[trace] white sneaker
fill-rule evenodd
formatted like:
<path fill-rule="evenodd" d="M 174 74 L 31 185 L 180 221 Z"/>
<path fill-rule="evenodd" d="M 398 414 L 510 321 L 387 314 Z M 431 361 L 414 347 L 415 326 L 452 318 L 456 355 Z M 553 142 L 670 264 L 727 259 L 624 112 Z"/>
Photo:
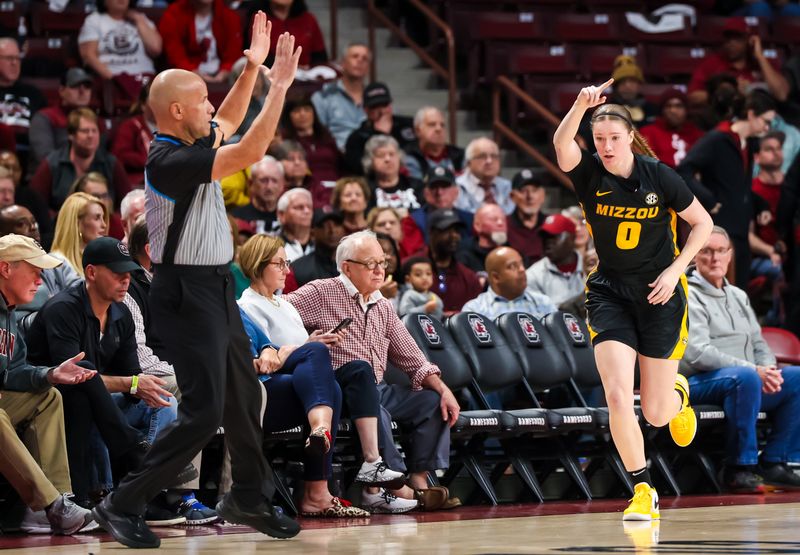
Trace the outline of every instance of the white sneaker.
<path fill-rule="evenodd" d="M 30 508 L 26 508 L 25 514 L 20 526 L 21 530 L 30 534 L 51 534 L 51 525 L 44 510 L 34 511 Z"/>
<path fill-rule="evenodd" d="M 360 468 L 355 481 L 369 486 L 383 486 L 392 489 L 398 489 L 404 485 L 404 474 L 390 469 L 381 457 L 372 462 L 364 461 Z"/>
<path fill-rule="evenodd" d="M 46 511 L 46 519 L 49 520 L 51 532 L 58 535 L 71 535 L 80 532 L 88 532 L 99 528 L 98 523 L 94 521 L 91 511 L 87 510 L 70 500 L 67 494 L 61 494 Z"/>
<path fill-rule="evenodd" d="M 417 507 L 418 501 L 398 497 L 383 488 L 378 493 L 372 494 L 365 491 L 362 492 L 362 507 L 372 513 L 385 513 L 394 514 L 405 513 L 410 511 Z"/>

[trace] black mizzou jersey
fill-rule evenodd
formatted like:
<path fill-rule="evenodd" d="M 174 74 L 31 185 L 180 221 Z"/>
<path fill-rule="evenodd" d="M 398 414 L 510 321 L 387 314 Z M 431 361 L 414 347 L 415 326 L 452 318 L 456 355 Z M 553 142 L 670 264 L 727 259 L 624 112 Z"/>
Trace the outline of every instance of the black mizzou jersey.
<path fill-rule="evenodd" d="M 607 171 L 597 155 L 582 151 L 581 161 L 568 175 L 572 181 L 587 222 L 587 226 L 594 240 L 599 260 L 599 272 L 611 278 L 631 283 L 650 282 L 670 265 L 679 252 L 676 243 L 677 213 L 689 207 L 695 198 L 682 178 L 669 167 L 653 158 L 634 154 L 634 168 L 630 178 L 617 177 Z"/>

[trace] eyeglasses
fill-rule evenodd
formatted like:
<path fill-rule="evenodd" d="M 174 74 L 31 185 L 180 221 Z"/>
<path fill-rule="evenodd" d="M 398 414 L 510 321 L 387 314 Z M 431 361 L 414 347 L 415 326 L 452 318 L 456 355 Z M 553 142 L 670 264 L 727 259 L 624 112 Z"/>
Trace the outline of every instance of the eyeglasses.
<path fill-rule="evenodd" d="M 700 250 L 699 254 L 705 257 L 712 257 L 713 255 L 722 256 L 726 255 L 730 252 L 731 248 L 729 247 L 714 249 L 706 247 Z"/>
<path fill-rule="evenodd" d="M 281 259 L 282 260 L 274 261 L 270 261 L 266 263 L 270 265 L 274 265 L 281 271 L 285 271 L 289 269 L 290 269 L 291 263 L 290 261 Z"/>
<path fill-rule="evenodd" d="M 373 271 L 379 266 L 384 269 L 384 270 L 388 268 L 389 262 L 388 260 L 378 261 L 361 261 L 352 259 L 348 259 L 345 261 L 361 265 L 367 268 L 368 270 Z"/>

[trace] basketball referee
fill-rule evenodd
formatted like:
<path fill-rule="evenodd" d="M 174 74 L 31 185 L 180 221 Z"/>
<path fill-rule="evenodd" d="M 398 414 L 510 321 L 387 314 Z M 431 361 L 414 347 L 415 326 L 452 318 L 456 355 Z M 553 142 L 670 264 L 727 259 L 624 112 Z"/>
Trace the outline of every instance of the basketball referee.
<path fill-rule="evenodd" d="M 151 289 L 154 326 L 166 345 L 182 395 L 177 421 L 161 433 L 139 469 L 125 477 L 116 491 L 93 510 L 96 520 L 121 543 L 132 548 L 155 548 L 161 544 L 142 518 L 146 502 L 157 495 L 215 434 L 219 424 L 223 424 L 232 461 L 233 488 L 217 506 L 217 513 L 227 521 L 247 525 L 274 537 L 289 538 L 300 532 L 298 524 L 269 503 L 261 489 L 272 480 L 261 451 L 260 392 L 249 349 L 249 345 L 234 297 L 234 283 L 228 268 L 234 253 L 219 180 L 255 163 L 262 157 L 275 132 L 287 90 L 294 78 L 300 53 L 294 49 L 294 37 L 284 32 L 277 42 L 275 62 L 269 73 L 271 88 L 260 113 L 239 143 L 224 146 L 224 140 L 239 127 L 249 102 L 256 78 L 269 50 L 271 25 L 261 11 L 254 18 L 251 47 L 243 52 L 248 64 L 214 116 L 204 81 L 195 73 L 174 69 L 161 72 L 153 81 L 149 99 L 159 129 L 150 149 L 145 171 L 146 216 L 155 271 Z"/>

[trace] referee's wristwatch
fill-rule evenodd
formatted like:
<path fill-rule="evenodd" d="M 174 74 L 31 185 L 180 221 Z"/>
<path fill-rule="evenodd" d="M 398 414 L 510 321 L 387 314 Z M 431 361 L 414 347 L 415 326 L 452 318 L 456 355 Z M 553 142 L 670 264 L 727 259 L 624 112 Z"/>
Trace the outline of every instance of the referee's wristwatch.
<path fill-rule="evenodd" d="M 138 391 L 139 377 L 138 375 L 137 375 L 132 376 L 130 391 L 129 389 L 130 396 L 131 395 L 136 395 Z"/>

